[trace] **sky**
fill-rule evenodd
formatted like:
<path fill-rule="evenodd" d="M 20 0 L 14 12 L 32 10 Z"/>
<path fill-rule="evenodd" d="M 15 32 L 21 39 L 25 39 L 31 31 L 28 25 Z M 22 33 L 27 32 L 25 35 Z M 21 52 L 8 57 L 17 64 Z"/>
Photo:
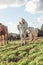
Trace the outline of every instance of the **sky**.
<path fill-rule="evenodd" d="M 9 32 L 18 33 L 17 26 L 18 23 L 20 18 L 24 18 L 27 22 L 29 27 L 41 28 L 41 26 L 43 23 L 43 0 L 0 0 L 0 23 L 1 23 L 7 26 L 8 28 L 8 30 Z"/>

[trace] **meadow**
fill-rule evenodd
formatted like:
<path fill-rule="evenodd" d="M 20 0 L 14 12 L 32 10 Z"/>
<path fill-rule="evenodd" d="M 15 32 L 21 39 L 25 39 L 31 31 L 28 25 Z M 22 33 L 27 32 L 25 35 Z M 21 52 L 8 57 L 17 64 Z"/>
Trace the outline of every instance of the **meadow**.
<path fill-rule="evenodd" d="M 4 46 L 0 46 L 0 65 L 43 65 L 43 38 L 39 38 L 39 39 L 35 41 L 29 41 L 28 39 L 26 45 L 22 46 L 20 42 L 20 40 L 10 41 L 9 40 L 9 44 Z"/>

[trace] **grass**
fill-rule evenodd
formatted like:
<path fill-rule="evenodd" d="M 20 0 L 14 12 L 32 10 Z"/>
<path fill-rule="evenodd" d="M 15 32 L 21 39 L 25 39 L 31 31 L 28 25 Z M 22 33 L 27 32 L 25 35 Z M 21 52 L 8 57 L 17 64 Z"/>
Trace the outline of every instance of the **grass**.
<path fill-rule="evenodd" d="M 39 38 L 41 39 L 39 39 L 35 41 L 31 41 L 27 40 L 27 44 L 25 46 L 21 46 L 20 40 L 15 41 L 11 41 L 11 43 L 9 40 L 9 44 L 4 46 L 0 46 L 0 65 L 43 65 L 43 39 Z"/>

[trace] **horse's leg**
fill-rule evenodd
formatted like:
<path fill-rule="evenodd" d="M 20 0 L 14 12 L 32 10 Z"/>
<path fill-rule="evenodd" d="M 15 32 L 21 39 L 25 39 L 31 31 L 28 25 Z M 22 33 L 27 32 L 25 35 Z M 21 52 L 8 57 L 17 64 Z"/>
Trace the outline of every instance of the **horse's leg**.
<path fill-rule="evenodd" d="M 7 35 L 7 45 L 8 43 L 8 33 Z"/>
<path fill-rule="evenodd" d="M 37 32 L 34 36 L 34 40 L 37 40 L 38 39 L 38 35 Z"/>
<path fill-rule="evenodd" d="M 26 34 L 24 34 L 23 42 L 25 46 L 26 43 Z"/>
<path fill-rule="evenodd" d="M 6 44 L 6 33 L 4 36 L 5 46 Z"/>
<path fill-rule="evenodd" d="M 23 41 L 24 41 L 22 37 L 21 39 L 21 45 L 24 45 Z"/>
<path fill-rule="evenodd" d="M 1 45 L 1 35 L 0 37 L 0 47 Z"/>
<path fill-rule="evenodd" d="M 32 41 L 33 40 L 33 36 L 31 32 L 29 35 L 29 40 Z"/>
<path fill-rule="evenodd" d="M 36 36 L 35 35 L 34 40 L 37 40 L 38 38 L 38 36 Z"/>
<path fill-rule="evenodd" d="M 3 35 L 3 45 L 5 45 L 5 35 Z"/>
<path fill-rule="evenodd" d="M 6 37 L 6 33 L 4 36 L 4 42 L 6 46 L 7 43 L 6 40 L 7 42 Z"/>
<path fill-rule="evenodd" d="M 5 41 L 5 34 L 4 37 L 4 46 L 6 42 Z"/>
<path fill-rule="evenodd" d="M 7 45 L 8 43 L 8 34 L 5 34 L 5 39 Z"/>
<path fill-rule="evenodd" d="M 2 34 L 1 37 L 1 45 L 3 45 L 2 40 Z"/>
<path fill-rule="evenodd" d="M 21 44 L 24 45 L 25 45 L 26 42 L 25 35 L 21 35 Z"/>
<path fill-rule="evenodd" d="M 1 44 L 1 35 L 0 37 L 0 46 Z"/>
<path fill-rule="evenodd" d="M 20 35 L 21 41 L 21 45 L 23 45 L 23 39 L 22 35 Z"/>
<path fill-rule="evenodd" d="M 6 34 L 6 44 L 8 44 L 8 34 Z"/>

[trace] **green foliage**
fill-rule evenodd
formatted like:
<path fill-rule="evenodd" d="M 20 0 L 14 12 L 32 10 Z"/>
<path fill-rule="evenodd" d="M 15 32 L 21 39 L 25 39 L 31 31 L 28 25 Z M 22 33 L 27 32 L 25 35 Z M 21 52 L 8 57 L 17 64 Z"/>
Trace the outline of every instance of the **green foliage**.
<path fill-rule="evenodd" d="M 36 65 L 36 62 L 35 61 L 31 61 L 28 65 Z"/>
<path fill-rule="evenodd" d="M 42 23 L 41 29 L 43 32 L 43 25 Z"/>
<path fill-rule="evenodd" d="M 21 46 L 20 41 L 19 40 L 15 41 L 11 41 L 11 43 L 9 40 L 9 44 L 4 46 L 0 46 L 0 65 L 43 65 L 43 39 L 39 39 L 35 41 L 31 41 L 31 42 L 27 40 L 27 44 L 25 46 Z"/>

